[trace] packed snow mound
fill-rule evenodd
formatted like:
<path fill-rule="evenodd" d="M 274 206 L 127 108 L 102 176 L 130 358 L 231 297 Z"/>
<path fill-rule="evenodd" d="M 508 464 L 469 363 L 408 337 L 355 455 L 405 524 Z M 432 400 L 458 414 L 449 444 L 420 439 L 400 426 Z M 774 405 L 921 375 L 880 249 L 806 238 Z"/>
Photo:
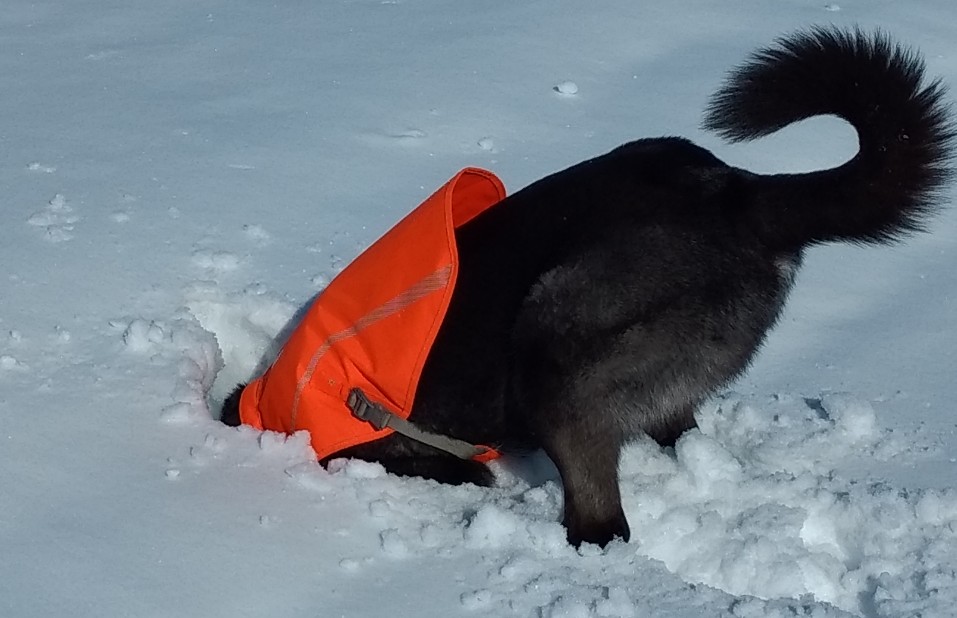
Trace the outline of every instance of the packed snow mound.
<path fill-rule="evenodd" d="M 906 616 L 941 608 L 957 599 L 957 577 L 947 557 L 957 554 L 957 491 L 912 491 L 836 472 L 850 461 L 885 461 L 915 447 L 915 442 L 879 427 L 872 404 L 845 393 L 825 393 L 812 399 L 781 394 L 765 398 L 728 393 L 701 409 L 697 418 L 699 427 L 686 433 L 671 450 L 643 440 L 626 449 L 621 462 L 621 491 L 634 536 L 632 543 L 615 542 L 604 551 L 589 545 L 578 552 L 568 545 L 560 522 L 562 494 L 555 470 L 542 454 L 492 463 L 498 482 L 495 488 L 451 487 L 420 479 L 392 477 L 377 463 L 335 459 L 326 470 L 313 461 L 305 433 L 290 439 L 267 431 L 250 446 L 248 430 L 217 437 L 212 457 L 255 467 L 255 452 L 283 453 L 288 464 L 275 483 L 286 483 L 314 504 L 321 522 L 330 503 L 361 514 L 353 522 L 372 548 L 337 560 L 342 573 L 358 573 L 384 560 L 425 562 L 463 556 L 478 561 L 489 574 L 484 586 L 460 594 L 461 608 L 507 615 L 576 616 L 641 616 L 665 601 L 659 596 L 649 597 L 648 577 L 667 581 L 667 595 L 703 594 L 701 586 L 731 595 L 730 616 L 832 616 L 855 615 Z M 178 420 L 194 418 L 195 393 L 207 393 L 220 369 L 229 381 L 254 369 L 274 335 L 291 321 L 291 306 L 248 295 L 240 299 L 214 301 L 211 297 L 190 302 L 195 319 L 167 325 L 133 323 L 123 336 L 142 348 L 162 331 L 164 342 L 181 342 L 181 400 L 164 414 Z M 232 358 L 242 369 L 233 370 L 219 358 Z M 193 346 L 182 346 L 183 338 L 194 337 Z"/>
<path fill-rule="evenodd" d="M 640 553 L 659 560 L 686 580 L 704 583 L 734 594 L 769 598 L 803 598 L 808 595 L 854 613 L 867 613 L 868 608 L 879 608 L 879 615 L 906 615 L 915 607 L 935 605 L 941 592 L 957 587 L 952 569 L 927 555 L 946 555 L 957 549 L 957 492 L 911 491 L 839 475 L 835 467 L 849 459 L 887 460 L 906 448 L 896 436 L 878 429 L 872 405 L 845 394 L 826 394 L 818 400 L 778 397 L 761 402 L 729 395 L 698 415 L 700 428 L 681 437 L 672 454 L 645 443 L 630 450 L 623 460 L 622 484 Z"/>

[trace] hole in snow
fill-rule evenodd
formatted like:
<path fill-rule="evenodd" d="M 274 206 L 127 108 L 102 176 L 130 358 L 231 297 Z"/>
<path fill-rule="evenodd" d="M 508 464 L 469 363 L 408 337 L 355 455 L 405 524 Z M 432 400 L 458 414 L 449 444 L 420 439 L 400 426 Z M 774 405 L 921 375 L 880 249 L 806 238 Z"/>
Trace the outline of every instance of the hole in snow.
<path fill-rule="evenodd" d="M 279 350 L 284 336 L 295 322 L 296 316 L 295 308 L 287 303 L 259 296 L 234 299 L 195 299 L 188 302 L 187 307 L 203 328 L 215 336 L 223 356 L 223 366 L 213 383 L 208 395 L 211 410 L 217 417 L 222 402 L 238 383 L 249 381 L 264 370 L 272 362 Z"/>

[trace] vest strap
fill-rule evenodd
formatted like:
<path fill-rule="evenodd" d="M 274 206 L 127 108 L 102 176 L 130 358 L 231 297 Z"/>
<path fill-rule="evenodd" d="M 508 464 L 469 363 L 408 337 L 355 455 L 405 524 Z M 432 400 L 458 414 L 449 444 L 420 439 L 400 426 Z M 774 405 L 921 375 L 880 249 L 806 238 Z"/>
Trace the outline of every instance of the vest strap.
<path fill-rule="evenodd" d="M 349 393 L 346 403 L 355 417 L 371 424 L 377 431 L 387 427 L 404 436 L 446 452 L 464 460 L 481 459 L 492 450 L 487 447 L 474 445 L 467 442 L 421 429 L 411 422 L 398 416 L 382 405 L 371 401 L 360 388 L 352 388 Z"/>

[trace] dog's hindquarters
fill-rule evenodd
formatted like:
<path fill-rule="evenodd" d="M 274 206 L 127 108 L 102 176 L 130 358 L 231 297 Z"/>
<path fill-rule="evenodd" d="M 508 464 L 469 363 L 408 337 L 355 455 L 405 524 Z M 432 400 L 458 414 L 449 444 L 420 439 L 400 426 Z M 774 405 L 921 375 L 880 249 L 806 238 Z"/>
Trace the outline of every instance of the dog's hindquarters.
<path fill-rule="evenodd" d="M 632 226 L 610 231 L 601 242 L 572 255 L 542 276 L 527 295 L 514 328 L 514 366 L 510 405 L 536 433 L 537 439 L 559 469 L 565 490 L 564 519 L 570 542 L 577 545 L 584 541 L 603 545 L 616 536 L 628 540 L 629 528 L 621 506 L 617 469 L 621 446 L 643 434 L 668 445 L 695 424 L 694 414 L 700 402 L 744 370 L 781 310 L 791 281 L 760 248 L 737 235 L 733 227 L 689 226 Z"/>
<path fill-rule="evenodd" d="M 571 542 L 605 543 L 615 536 L 628 539 L 629 530 L 621 510 L 616 463 L 621 445 L 641 432 L 667 442 L 693 423 L 694 407 L 745 369 L 779 314 L 806 245 L 828 241 L 885 242 L 922 226 L 950 173 L 947 167 L 953 137 L 938 82 L 922 88 L 923 68 L 916 56 L 890 43 L 885 37 L 817 30 L 786 40 L 737 71 L 713 102 L 706 125 L 733 139 L 755 138 L 812 115 L 835 114 L 847 119 L 860 134 L 860 153 L 843 167 L 807 174 L 762 176 L 731 168 L 697 153 L 696 146 L 672 140 L 645 140 L 618 149 L 603 162 L 592 162 L 589 182 L 622 168 L 622 159 L 634 164 L 629 176 L 605 177 L 607 190 L 588 194 L 567 179 L 566 194 L 587 197 L 578 207 L 592 214 L 634 212 L 631 229 L 628 218 L 605 221 L 610 236 L 631 234 L 623 243 L 601 234 L 543 274 L 525 299 L 514 336 L 517 367 L 512 393 L 561 473 L 565 490 L 565 522 Z M 620 187 L 637 188 L 642 193 L 630 196 Z M 655 245 L 656 232 L 665 240 Z"/>

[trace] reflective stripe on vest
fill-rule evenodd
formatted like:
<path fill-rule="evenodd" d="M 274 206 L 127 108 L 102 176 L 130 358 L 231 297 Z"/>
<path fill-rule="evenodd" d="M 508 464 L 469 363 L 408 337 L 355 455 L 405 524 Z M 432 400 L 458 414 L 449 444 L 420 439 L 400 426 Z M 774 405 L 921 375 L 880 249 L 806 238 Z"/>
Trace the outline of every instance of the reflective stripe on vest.
<path fill-rule="evenodd" d="M 365 251 L 329 284 L 309 309 L 270 368 L 243 390 L 240 403 L 240 421 L 255 428 L 289 433 L 307 429 L 318 458 L 323 459 L 349 447 L 388 436 L 393 429 L 376 430 L 368 423 L 354 418 L 346 403 L 350 389 L 359 388 L 371 399 L 385 405 L 400 418 L 408 418 L 425 360 L 447 311 L 459 269 L 454 230 L 505 198 L 505 189 L 494 173 L 469 167 L 459 173 Z"/>

